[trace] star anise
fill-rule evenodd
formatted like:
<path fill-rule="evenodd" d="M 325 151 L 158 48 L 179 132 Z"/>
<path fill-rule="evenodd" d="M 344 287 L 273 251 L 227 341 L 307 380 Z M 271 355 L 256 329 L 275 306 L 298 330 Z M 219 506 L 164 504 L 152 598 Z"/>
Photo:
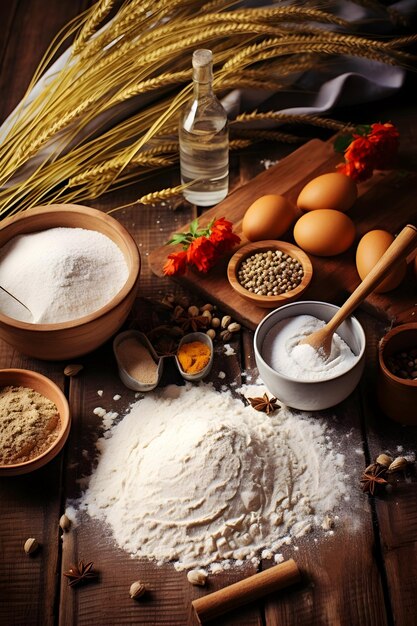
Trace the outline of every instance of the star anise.
<path fill-rule="evenodd" d="M 262 397 L 247 398 L 251 405 L 255 410 L 259 411 L 264 412 L 268 415 L 281 407 L 277 402 L 277 398 L 273 397 L 269 398 L 266 392 Z"/>
<path fill-rule="evenodd" d="M 97 578 L 97 573 L 93 571 L 93 562 L 88 562 L 86 565 L 81 559 L 77 565 L 71 565 L 68 571 L 64 572 L 64 576 L 69 579 L 69 586 L 74 586 L 80 583 L 89 579 Z"/>
<path fill-rule="evenodd" d="M 200 315 L 196 316 L 190 316 L 186 314 L 176 319 L 177 325 L 185 332 L 191 331 L 196 332 L 202 329 L 206 329 L 209 323 L 209 319 L 205 316 Z"/>
<path fill-rule="evenodd" d="M 367 467 L 362 475 L 360 482 L 363 492 L 368 493 L 374 495 L 375 491 L 382 486 L 387 484 L 388 482 L 384 477 L 387 472 L 387 468 L 377 463 L 374 463 Z"/>

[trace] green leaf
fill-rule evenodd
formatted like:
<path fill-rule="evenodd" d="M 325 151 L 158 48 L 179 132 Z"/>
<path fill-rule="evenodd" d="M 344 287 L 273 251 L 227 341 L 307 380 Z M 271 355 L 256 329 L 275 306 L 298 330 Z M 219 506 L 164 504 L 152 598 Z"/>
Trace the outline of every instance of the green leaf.
<path fill-rule="evenodd" d="M 198 218 L 197 218 L 193 220 L 190 225 L 190 232 L 193 237 L 196 237 L 196 235 L 198 228 Z"/>
<path fill-rule="evenodd" d="M 172 237 L 167 243 L 166 245 L 170 244 L 175 245 L 180 244 L 184 244 L 188 242 L 188 233 L 183 233 L 179 232 L 181 233 L 175 233 Z"/>
<path fill-rule="evenodd" d="M 346 150 L 353 139 L 353 138 L 352 134 L 349 134 L 345 135 L 341 135 L 337 137 L 336 138 L 334 142 L 334 150 L 335 152 L 343 154 Z"/>
<path fill-rule="evenodd" d="M 355 127 L 355 134 L 357 134 L 361 136 L 364 136 L 368 135 L 371 131 L 372 130 L 371 125 L 357 125 L 359 126 Z"/>

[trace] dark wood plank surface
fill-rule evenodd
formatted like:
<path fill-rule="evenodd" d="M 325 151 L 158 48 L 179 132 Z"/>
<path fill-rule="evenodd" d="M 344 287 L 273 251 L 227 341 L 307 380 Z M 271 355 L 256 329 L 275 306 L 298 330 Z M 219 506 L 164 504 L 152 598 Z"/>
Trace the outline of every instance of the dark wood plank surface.
<path fill-rule="evenodd" d="M 135 397 L 118 379 L 110 342 L 81 361 L 85 368 L 78 377 L 64 380 L 63 369 L 66 363 L 49 363 L 23 357 L 1 341 L 0 366 L 27 367 L 48 375 L 62 387 L 69 398 L 73 419 L 70 437 L 64 451 L 49 465 L 31 475 L 0 480 L 0 624 L 19 626 L 131 625 L 178 626 L 194 624 L 190 600 L 254 572 L 251 566 L 211 577 L 206 591 L 189 586 L 184 572 L 176 572 L 172 565 L 160 567 L 145 561 L 136 561 L 114 546 L 105 528 L 89 518 L 61 538 L 57 522 L 66 505 L 79 495 L 83 479 L 91 472 L 95 441 L 102 431 L 99 418 L 92 413 L 98 404 L 122 412 Z M 316 544 L 310 535 L 282 551 L 285 557 L 294 557 L 303 570 L 303 584 L 215 621 L 216 626 L 369 625 L 417 625 L 417 492 L 415 476 L 411 476 L 382 498 L 368 499 L 357 487 L 333 536 Z M 376 346 L 387 325 L 364 312 L 359 313 L 368 340 L 366 373 L 358 389 L 345 403 L 325 413 L 347 458 L 346 467 L 355 485 L 363 468 L 382 450 L 411 452 L 417 450 L 417 429 L 389 422 L 375 402 Z M 17 0 L 0 6 L 1 23 L 5 26 L 0 43 L 0 120 L 4 119 L 20 98 L 43 51 L 62 24 L 92 2 Z M 193 208 L 135 207 L 114 214 L 133 234 L 144 261 L 139 296 L 159 299 L 169 290 L 184 293 L 168 279 L 155 277 L 147 261 L 150 254 L 165 242 L 170 233 L 196 216 Z M 402 95 L 368 107 L 359 107 L 337 113 L 361 122 L 392 119 L 402 132 L 401 157 L 404 169 L 417 169 L 417 126 L 411 85 Z M 234 344 L 236 356 L 225 358 L 221 345 L 216 348 L 215 366 L 209 380 L 218 385 L 218 370 L 226 371 L 228 381 L 239 381 L 243 370 L 256 376 L 251 330 L 244 330 Z M 288 153 L 289 148 L 265 144 L 260 151 L 248 151 L 233 163 L 233 185 L 243 184 L 263 170 L 262 159 L 277 159 Z M 61 572 L 79 558 L 93 560 L 101 575 L 98 583 L 70 590 Z M 90 204 L 104 210 L 123 205 L 144 192 L 161 186 L 159 181 L 150 180 L 139 187 L 114 194 Z M 150 585 L 150 598 L 144 603 L 133 603 L 128 596 L 129 584 L 140 577 Z M 39 538 L 42 549 L 31 559 L 21 549 L 28 535 Z M 127 324 L 141 324 L 146 306 L 139 300 Z M 397 311 L 400 319 L 411 312 Z M 116 392 L 122 396 L 118 402 L 112 400 Z M 270 562 L 262 561 L 260 568 L 270 567 Z M 104 389 L 103 398 L 98 397 L 97 389 Z"/>

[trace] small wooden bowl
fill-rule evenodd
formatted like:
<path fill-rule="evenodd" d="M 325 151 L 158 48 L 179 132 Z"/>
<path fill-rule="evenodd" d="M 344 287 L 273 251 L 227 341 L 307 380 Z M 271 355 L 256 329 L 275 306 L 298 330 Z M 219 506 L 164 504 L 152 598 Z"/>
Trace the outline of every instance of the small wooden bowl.
<path fill-rule="evenodd" d="M 266 240 L 251 243 L 243 246 L 233 255 L 229 262 L 227 270 L 227 274 L 229 282 L 233 289 L 243 298 L 251 303 L 263 308 L 274 308 L 282 304 L 286 304 L 299 298 L 306 290 L 312 278 L 313 270 L 311 262 L 308 256 L 298 247 L 290 243 L 274 240 Z M 280 250 L 294 258 L 302 265 L 304 273 L 302 280 L 298 286 L 292 290 L 282 294 L 274 296 L 266 296 L 253 293 L 244 288 L 238 281 L 238 272 L 243 261 L 248 257 L 260 252 L 265 252 L 269 250 Z"/>
<path fill-rule="evenodd" d="M 19 386 L 31 388 L 55 403 L 60 417 L 60 430 L 57 437 L 50 447 L 40 455 L 28 461 L 14 464 L 0 464 L 0 476 L 13 476 L 31 472 L 43 466 L 55 457 L 62 449 L 69 435 L 71 421 L 68 403 L 64 395 L 57 385 L 50 379 L 34 371 L 21 369 L 2 369 L 0 372 L 0 388 L 8 386 Z"/>
<path fill-rule="evenodd" d="M 72 321 L 53 324 L 33 324 L 17 320 L 0 313 L 0 337 L 19 351 L 30 356 L 42 359 L 55 360 L 69 359 L 86 354 L 101 345 L 117 331 L 128 316 L 136 296 L 140 271 L 140 256 L 135 241 L 124 227 L 115 219 L 101 211 L 78 205 L 68 204 L 64 205 L 53 205 L 26 210 L 16 216 L 4 220 L 0 227 L 0 248 L 15 236 L 57 227 L 81 228 L 98 231 L 109 237 L 120 249 L 124 256 L 129 269 L 128 279 L 117 295 L 102 308 L 90 314 Z"/>
<path fill-rule="evenodd" d="M 386 361 L 391 355 L 417 346 L 417 323 L 407 323 L 394 328 L 385 335 L 380 342 L 378 351 L 379 367 L 377 386 L 377 396 L 381 410 L 390 418 L 403 424 L 412 425 L 417 425 L 417 380 L 405 379 L 398 377 L 387 368 Z"/>

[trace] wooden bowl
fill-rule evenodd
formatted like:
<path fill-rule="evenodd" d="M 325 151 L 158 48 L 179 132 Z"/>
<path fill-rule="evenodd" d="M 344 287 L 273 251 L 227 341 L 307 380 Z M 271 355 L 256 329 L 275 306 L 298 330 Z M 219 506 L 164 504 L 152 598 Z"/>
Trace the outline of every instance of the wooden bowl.
<path fill-rule="evenodd" d="M 28 461 L 14 464 L 0 464 L 0 476 L 11 476 L 28 473 L 41 467 L 54 458 L 62 449 L 68 437 L 70 429 L 70 415 L 68 403 L 64 395 L 57 385 L 50 379 L 36 372 L 22 369 L 2 369 L 0 372 L 0 388 L 11 385 L 31 388 L 55 403 L 60 417 L 60 428 L 58 436 L 49 448 L 38 456 Z"/>
<path fill-rule="evenodd" d="M 417 425 L 417 380 L 399 378 L 388 369 L 386 362 L 391 355 L 417 346 L 417 323 L 409 323 L 395 327 L 384 336 L 380 342 L 378 351 L 379 367 L 377 386 L 377 396 L 381 410 L 390 418 L 403 424 Z"/>
<path fill-rule="evenodd" d="M 44 230 L 56 227 L 78 227 L 100 232 L 112 239 L 123 253 L 129 269 L 129 275 L 125 284 L 112 300 L 103 307 L 90 314 L 72 321 L 53 324 L 33 324 L 17 320 L 0 313 L 0 337 L 21 352 L 36 358 L 52 360 L 60 360 L 72 358 L 88 353 L 102 344 L 118 330 L 125 320 L 135 300 L 140 272 L 140 256 L 135 241 L 128 232 L 117 220 L 98 210 L 78 205 L 67 204 L 65 205 L 53 205 L 26 210 L 16 216 L 4 220 L 0 227 L 0 248 L 17 235 Z"/>
<path fill-rule="evenodd" d="M 227 274 L 229 282 L 233 289 L 243 298 L 251 303 L 263 308 L 273 308 L 293 301 L 300 297 L 306 290 L 312 278 L 313 270 L 311 262 L 308 256 L 298 247 L 290 243 L 274 240 L 266 240 L 251 243 L 243 246 L 233 255 L 229 262 L 227 270 Z M 243 261 L 248 257 L 260 252 L 265 252 L 269 250 L 280 250 L 294 258 L 302 265 L 304 272 L 302 280 L 298 286 L 294 289 L 282 294 L 274 296 L 266 296 L 253 293 L 244 288 L 238 281 L 238 272 Z"/>

